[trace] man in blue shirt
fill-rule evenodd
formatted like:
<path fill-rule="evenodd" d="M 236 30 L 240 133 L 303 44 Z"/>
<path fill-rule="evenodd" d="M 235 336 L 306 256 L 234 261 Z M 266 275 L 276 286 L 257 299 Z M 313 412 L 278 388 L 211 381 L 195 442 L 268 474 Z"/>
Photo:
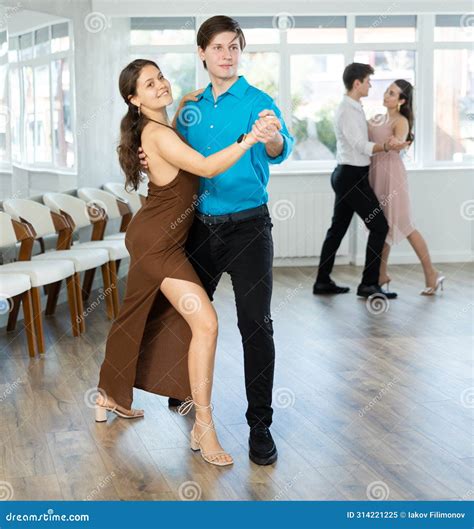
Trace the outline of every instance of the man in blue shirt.
<path fill-rule="evenodd" d="M 245 45 L 245 38 L 237 20 L 224 16 L 215 16 L 202 23 L 197 35 L 198 52 L 211 81 L 207 87 L 186 96 L 178 109 L 176 127 L 193 148 L 207 157 L 234 142 L 244 133 L 253 132 L 260 141 L 227 171 L 211 179 L 201 178 L 194 223 L 190 232 L 187 247 L 188 256 L 211 300 L 222 274 L 226 272 L 231 276 L 244 352 L 245 383 L 248 406 L 246 417 L 250 427 L 249 456 L 256 464 L 269 465 L 277 460 L 277 450 L 269 429 L 272 421 L 272 397 L 275 354 L 271 313 L 273 243 L 271 231 L 272 225 L 267 206 L 268 196 L 269 164 L 279 164 L 289 156 L 294 141 L 281 117 L 281 113 L 270 96 L 248 83 L 244 77 L 237 74 L 240 58 Z M 277 115 L 282 125 L 280 132 L 266 123 L 266 115 Z"/>
<path fill-rule="evenodd" d="M 224 271 L 230 274 L 235 296 L 239 329 L 243 339 L 245 380 L 248 407 L 246 417 L 250 427 L 249 456 L 255 463 L 265 465 L 276 462 L 277 450 L 269 429 L 272 421 L 272 397 L 275 355 L 271 311 L 273 244 L 271 232 L 272 225 L 267 206 L 268 196 L 269 164 L 280 163 L 288 157 L 294 142 L 281 117 L 281 113 L 270 96 L 250 85 L 244 77 L 237 74 L 241 54 L 245 44 L 245 38 L 237 21 L 225 16 L 215 16 L 204 22 L 197 33 L 198 52 L 211 81 L 205 90 L 183 106 L 178 115 L 177 128 L 194 149 L 207 156 L 234 142 L 242 134 L 252 130 L 262 142 L 257 145 L 228 170 L 212 179 L 201 178 L 196 217 L 189 236 L 188 255 L 211 299 Z M 281 131 L 266 130 L 264 116 L 272 113 L 279 117 L 282 125 Z"/>

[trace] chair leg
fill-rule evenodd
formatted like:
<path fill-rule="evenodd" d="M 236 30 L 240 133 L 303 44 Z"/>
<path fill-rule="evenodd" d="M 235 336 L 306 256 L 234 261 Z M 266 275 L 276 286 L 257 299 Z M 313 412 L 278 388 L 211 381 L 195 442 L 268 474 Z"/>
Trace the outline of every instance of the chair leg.
<path fill-rule="evenodd" d="M 42 315 L 40 291 L 40 287 L 33 287 L 31 290 L 33 310 L 33 316 L 37 342 L 37 347 L 40 354 L 45 352 L 45 345 L 43 328 Z"/>
<path fill-rule="evenodd" d="M 61 288 L 62 281 L 58 281 L 49 285 L 47 291 L 48 297 L 45 312 L 45 316 L 53 315 L 56 309 L 57 303 Z"/>
<path fill-rule="evenodd" d="M 79 325 L 77 311 L 77 307 L 75 291 L 75 284 L 74 275 L 73 275 L 66 278 L 67 292 L 68 296 L 68 300 L 73 336 L 79 336 Z"/>
<path fill-rule="evenodd" d="M 114 312 L 114 318 L 118 317 L 119 309 L 118 283 L 118 279 L 115 261 L 110 261 L 109 264 L 110 277 L 111 281 L 112 293 L 112 297 Z"/>
<path fill-rule="evenodd" d="M 74 276 L 75 294 L 77 306 L 79 329 L 80 333 L 85 332 L 85 315 L 81 287 L 80 278 L 80 274 L 76 272 Z"/>
<path fill-rule="evenodd" d="M 35 357 L 35 339 L 34 324 L 32 310 L 31 294 L 30 291 L 25 291 L 22 296 L 24 319 L 24 326 L 27 338 L 28 349 L 30 357 Z"/>
<path fill-rule="evenodd" d="M 86 301 L 89 299 L 95 274 L 95 269 L 96 268 L 85 271 L 82 288 L 83 300 Z"/>
<path fill-rule="evenodd" d="M 110 280 L 109 267 L 108 263 L 106 263 L 101 266 L 103 282 L 105 300 L 106 304 L 107 317 L 112 320 L 114 317 L 114 310 L 112 296 L 112 289 Z"/>
<path fill-rule="evenodd" d="M 19 295 L 11 298 L 13 305 L 12 309 L 9 314 L 8 318 L 7 327 L 7 332 L 15 331 L 21 300 L 21 295 Z"/>

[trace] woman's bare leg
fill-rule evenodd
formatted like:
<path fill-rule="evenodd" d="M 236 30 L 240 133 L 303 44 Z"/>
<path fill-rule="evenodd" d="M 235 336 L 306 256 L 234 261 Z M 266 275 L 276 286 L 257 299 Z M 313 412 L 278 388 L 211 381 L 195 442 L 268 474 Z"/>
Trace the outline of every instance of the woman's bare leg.
<path fill-rule="evenodd" d="M 388 260 L 391 248 L 391 246 L 385 242 L 384 245 L 381 257 L 381 262 L 379 276 L 379 284 L 381 285 L 390 281 L 390 277 L 388 275 Z"/>
<path fill-rule="evenodd" d="M 169 278 L 164 278 L 160 288 L 164 295 L 189 324 L 192 334 L 188 357 L 189 374 L 193 401 L 200 406 L 210 406 L 211 399 L 218 328 L 216 312 L 205 291 L 202 287 L 189 281 Z M 206 435 L 202 437 L 201 444 L 204 452 L 224 452 L 218 440 L 215 430 L 209 430 L 195 422 L 194 429 L 195 434 L 198 439 L 207 431 Z M 212 413 L 210 408 L 204 409 L 196 407 L 196 417 L 206 424 L 210 424 L 212 419 Z M 229 462 L 233 460 L 229 454 L 218 455 L 216 461 Z"/>
<path fill-rule="evenodd" d="M 414 230 L 407 238 L 413 248 L 421 263 L 425 278 L 425 283 L 426 287 L 435 287 L 438 271 L 434 267 L 432 263 L 427 245 L 424 239 L 418 230 Z"/>

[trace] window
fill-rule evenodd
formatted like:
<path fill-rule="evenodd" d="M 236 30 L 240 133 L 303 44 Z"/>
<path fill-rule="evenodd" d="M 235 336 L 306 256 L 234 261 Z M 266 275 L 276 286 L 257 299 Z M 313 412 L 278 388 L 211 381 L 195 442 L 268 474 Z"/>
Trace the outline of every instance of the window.
<path fill-rule="evenodd" d="M 8 97 L 7 80 L 8 63 L 7 62 L 8 53 L 7 46 L 7 31 L 1 31 L 0 34 L 0 159 L 2 162 L 9 163 L 10 159 L 10 114 Z"/>
<path fill-rule="evenodd" d="M 10 121 L 12 160 L 39 167 L 69 169 L 75 164 L 72 119 L 72 97 L 70 65 L 72 61 L 72 54 L 68 22 L 62 22 L 9 38 L 11 113 Z"/>
<path fill-rule="evenodd" d="M 288 162 L 288 168 L 326 169 L 334 165 L 336 145 L 333 123 L 335 111 L 344 92 L 342 73 L 345 65 L 353 61 L 368 63 L 375 67 L 370 95 L 361 101 L 368 118 L 386 111 L 383 105 L 383 94 L 390 83 L 399 78 L 407 80 L 415 86 L 415 143 L 407 153 L 406 161 L 415 162 L 420 166 L 441 163 L 471 164 L 474 154 L 474 58 L 470 44 L 473 38 L 472 15 L 397 15 L 388 11 L 384 14 L 356 15 L 293 16 L 287 12 L 272 16 L 236 16 L 244 31 L 247 43 L 239 71 L 249 82 L 269 94 L 279 106 L 296 141 L 294 150 Z M 131 57 L 151 57 L 157 61 L 172 84 L 175 102 L 174 109 L 183 93 L 208 84 L 208 76 L 202 68 L 196 53 L 196 30 L 206 17 L 184 17 L 131 18 Z M 418 54 L 427 50 L 433 53 L 434 64 L 418 64 Z M 433 109 L 436 127 L 429 126 L 431 119 L 423 119 Z"/>

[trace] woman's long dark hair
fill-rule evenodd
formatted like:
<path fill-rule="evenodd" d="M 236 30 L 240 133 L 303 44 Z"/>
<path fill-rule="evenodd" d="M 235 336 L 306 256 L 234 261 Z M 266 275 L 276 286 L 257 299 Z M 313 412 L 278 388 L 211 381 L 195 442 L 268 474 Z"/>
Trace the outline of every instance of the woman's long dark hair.
<path fill-rule="evenodd" d="M 409 125 L 409 130 L 408 135 L 406 141 L 413 142 L 414 138 L 413 129 L 414 123 L 413 100 L 413 85 L 407 81 L 403 79 L 398 79 L 393 82 L 399 87 L 400 91 L 399 99 L 403 99 L 406 101 L 401 105 L 399 110 L 401 114 L 407 118 Z"/>
<path fill-rule="evenodd" d="M 142 170 L 138 156 L 138 149 L 141 144 L 141 134 L 148 119 L 139 112 L 139 108 L 131 103 L 130 96 L 136 95 L 136 90 L 137 80 L 143 67 L 150 65 L 154 66 L 159 69 L 158 65 L 154 61 L 143 59 L 136 59 L 125 67 L 120 74 L 119 81 L 119 89 L 121 95 L 128 107 L 128 111 L 122 119 L 120 126 L 120 140 L 117 149 L 120 165 L 125 175 L 126 179 L 125 188 L 137 190 L 142 180 L 141 173 Z"/>

